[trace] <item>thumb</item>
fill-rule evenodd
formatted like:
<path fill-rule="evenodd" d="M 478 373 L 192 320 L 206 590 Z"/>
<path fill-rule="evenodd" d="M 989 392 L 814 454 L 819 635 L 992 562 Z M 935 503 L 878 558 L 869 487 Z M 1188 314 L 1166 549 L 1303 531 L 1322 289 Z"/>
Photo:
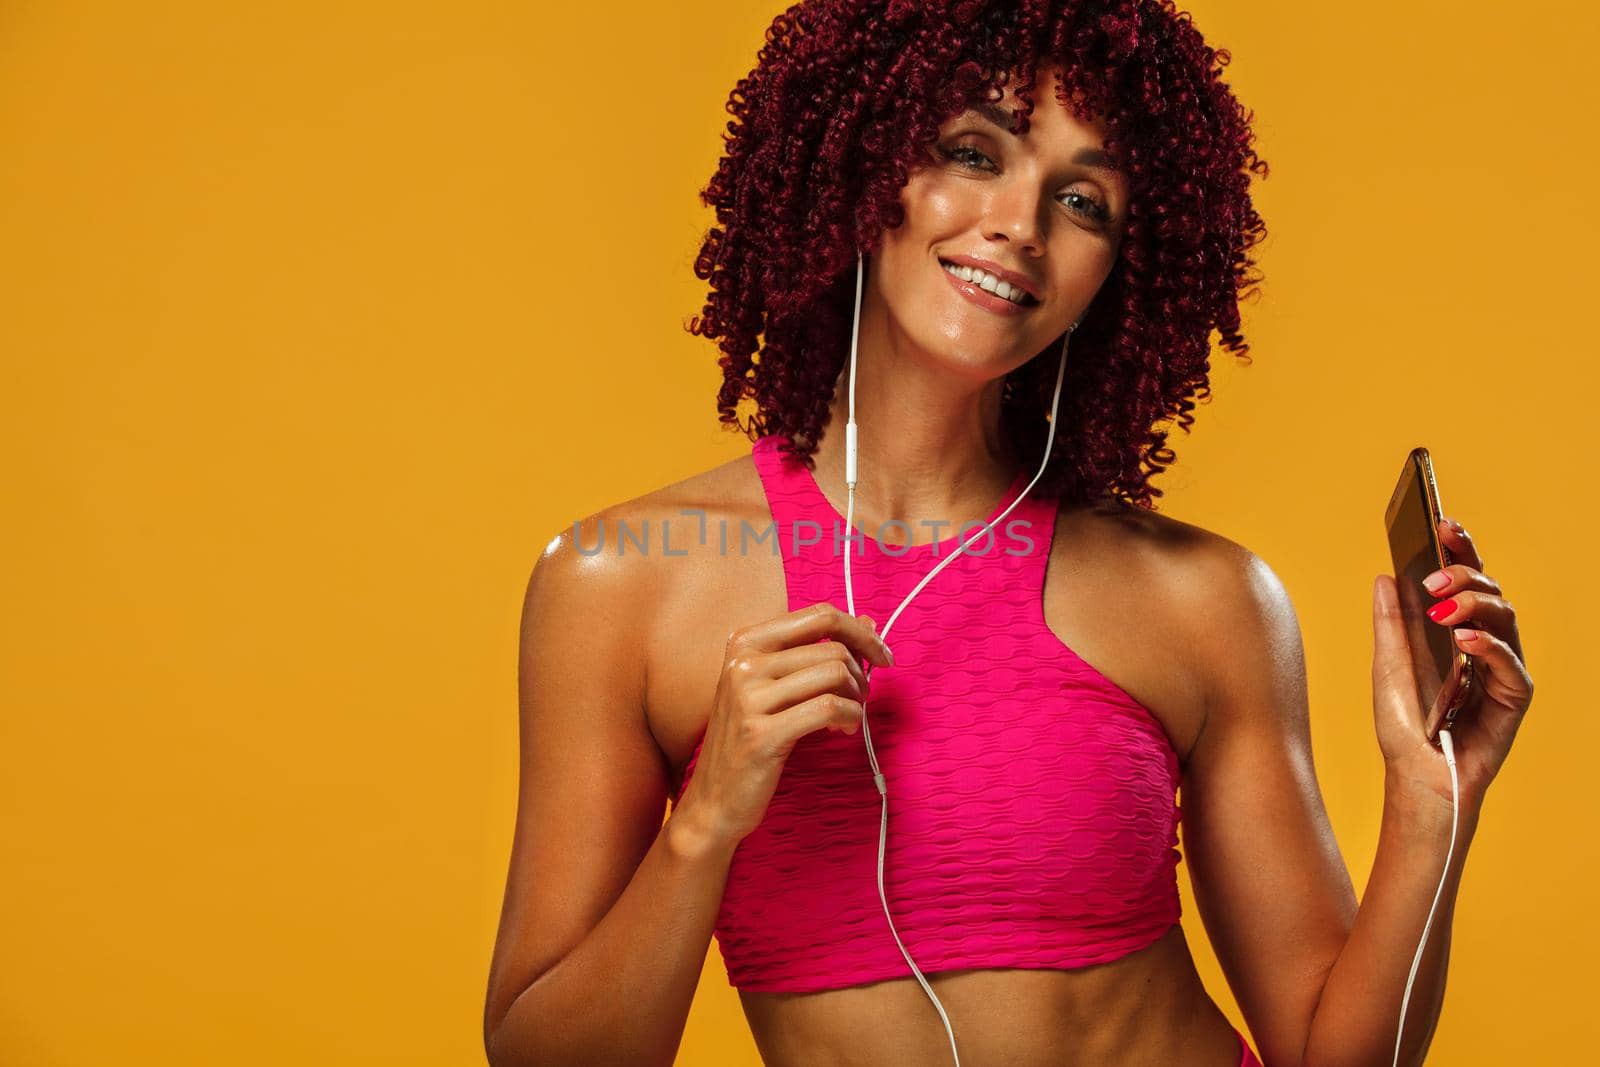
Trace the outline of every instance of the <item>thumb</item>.
<path fill-rule="evenodd" d="M 1381 729 L 1386 723 L 1403 731 L 1404 736 L 1422 737 L 1424 726 L 1422 712 L 1418 700 L 1411 647 L 1406 630 L 1406 616 L 1401 607 L 1396 581 L 1391 575 L 1379 573 L 1375 579 L 1373 590 L 1374 651 L 1372 668 L 1374 711 Z"/>

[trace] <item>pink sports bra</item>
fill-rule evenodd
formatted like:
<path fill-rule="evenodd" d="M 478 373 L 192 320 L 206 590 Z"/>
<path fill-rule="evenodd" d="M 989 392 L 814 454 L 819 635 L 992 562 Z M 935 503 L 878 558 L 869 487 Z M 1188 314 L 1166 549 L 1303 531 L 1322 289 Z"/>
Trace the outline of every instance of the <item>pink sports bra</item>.
<path fill-rule="evenodd" d="M 1144 706 L 1064 645 L 1045 622 L 1041 596 L 1059 500 L 1029 496 L 916 595 L 889 634 L 897 665 L 875 667 L 865 714 L 889 793 L 884 888 L 899 936 L 923 973 L 970 968 L 1069 969 L 1113 960 L 1151 944 L 1181 918 L 1176 880 L 1179 762 L 1160 723 Z M 817 731 L 802 737 L 788 758 L 763 823 L 741 841 L 733 857 L 714 932 L 732 986 L 754 992 L 810 992 L 913 976 L 888 927 L 876 886 L 881 806 L 862 736 Z M 777 533 L 752 548 L 781 554 L 790 611 L 824 600 L 845 608 L 842 550 L 844 519 L 822 493 L 810 471 L 767 434 L 752 447 Z M 857 612 L 883 623 L 922 577 L 978 529 L 974 526 L 930 545 L 886 548 L 872 537 L 858 536 L 851 562 Z M 990 524 L 1025 488 L 1031 472 L 1022 472 L 988 517 Z M 701 746 L 697 743 L 673 805 L 691 781 Z"/>

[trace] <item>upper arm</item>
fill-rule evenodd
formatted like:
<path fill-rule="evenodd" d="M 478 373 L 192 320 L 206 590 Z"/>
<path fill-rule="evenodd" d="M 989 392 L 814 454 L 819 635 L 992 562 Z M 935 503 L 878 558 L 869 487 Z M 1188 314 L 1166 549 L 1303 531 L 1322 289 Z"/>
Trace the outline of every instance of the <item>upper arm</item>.
<path fill-rule="evenodd" d="M 1347 938 L 1358 908 L 1353 886 L 1330 825 L 1313 768 L 1303 643 L 1296 616 L 1280 580 L 1262 560 L 1232 542 L 1223 541 L 1201 565 L 1206 580 L 1195 585 L 1206 599 L 1195 640 L 1206 667 L 1206 720 L 1187 765 L 1182 789 L 1185 852 L 1198 909 L 1220 963 L 1266 1063 L 1298 1064 L 1323 984 Z"/>
<path fill-rule="evenodd" d="M 551 541 L 532 570 L 522 608 L 518 678 L 520 738 L 520 773 L 516 822 L 500 922 L 489 976 L 484 1021 L 485 1043 L 522 991 L 569 952 L 595 927 L 622 893 L 661 828 L 669 792 L 669 770 L 648 727 L 644 711 L 642 557 L 579 553 L 570 529 Z M 580 544 L 597 544 L 593 517 L 578 530 Z"/>

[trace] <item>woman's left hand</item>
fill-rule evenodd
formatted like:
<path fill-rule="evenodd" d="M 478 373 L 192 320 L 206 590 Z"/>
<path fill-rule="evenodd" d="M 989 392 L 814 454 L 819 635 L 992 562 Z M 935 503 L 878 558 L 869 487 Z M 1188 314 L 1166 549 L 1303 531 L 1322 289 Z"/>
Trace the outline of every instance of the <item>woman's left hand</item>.
<path fill-rule="evenodd" d="M 1482 572 L 1482 559 L 1468 534 L 1449 520 L 1440 520 L 1440 538 L 1453 562 L 1438 572 L 1448 580 L 1428 592 L 1437 600 L 1425 625 L 1449 627 L 1470 620 L 1473 628 L 1454 630 L 1454 646 L 1472 657 L 1476 677 L 1451 730 L 1463 806 L 1476 810 L 1505 759 L 1532 700 L 1533 682 L 1524 666 L 1514 610 L 1502 594 L 1500 584 Z M 1374 582 L 1374 709 L 1378 739 L 1389 774 L 1407 788 L 1438 794 L 1448 812 L 1452 794 L 1449 771 L 1441 749 L 1427 739 L 1425 713 L 1420 704 L 1395 578 L 1380 573 Z"/>

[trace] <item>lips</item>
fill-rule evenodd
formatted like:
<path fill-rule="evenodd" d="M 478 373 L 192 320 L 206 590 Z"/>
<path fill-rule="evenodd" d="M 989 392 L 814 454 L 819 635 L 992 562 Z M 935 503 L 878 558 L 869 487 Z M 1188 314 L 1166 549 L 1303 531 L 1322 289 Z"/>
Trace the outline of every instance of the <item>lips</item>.
<path fill-rule="evenodd" d="M 1008 268 L 1001 264 L 978 256 L 966 254 L 940 256 L 941 262 L 971 269 L 979 270 L 1007 283 L 1014 289 L 1019 289 L 1031 297 L 1034 303 L 1043 303 L 1039 284 L 1028 275 Z"/>
<path fill-rule="evenodd" d="M 991 277 L 999 278 L 1010 285 L 1013 293 L 1021 289 L 1022 301 L 1017 307 L 1033 307 L 1038 305 L 1038 298 L 1025 286 L 1020 285 L 991 267 L 980 267 L 972 262 L 964 262 L 959 259 L 939 259 L 939 269 L 944 270 L 956 283 L 961 281 L 945 267 L 969 267 L 974 270 L 980 270 Z M 990 292 L 976 282 L 966 282 L 965 285 L 975 286 L 986 293 Z M 995 292 L 995 299 L 1007 299 Z"/>
<path fill-rule="evenodd" d="M 939 272 L 961 296 L 978 307 L 1000 316 L 1018 316 L 1030 312 L 1039 306 L 1037 303 L 1019 305 L 986 290 L 974 283 L 965 281 L 954 275 L 940 263 L 938 267 Z"/>

